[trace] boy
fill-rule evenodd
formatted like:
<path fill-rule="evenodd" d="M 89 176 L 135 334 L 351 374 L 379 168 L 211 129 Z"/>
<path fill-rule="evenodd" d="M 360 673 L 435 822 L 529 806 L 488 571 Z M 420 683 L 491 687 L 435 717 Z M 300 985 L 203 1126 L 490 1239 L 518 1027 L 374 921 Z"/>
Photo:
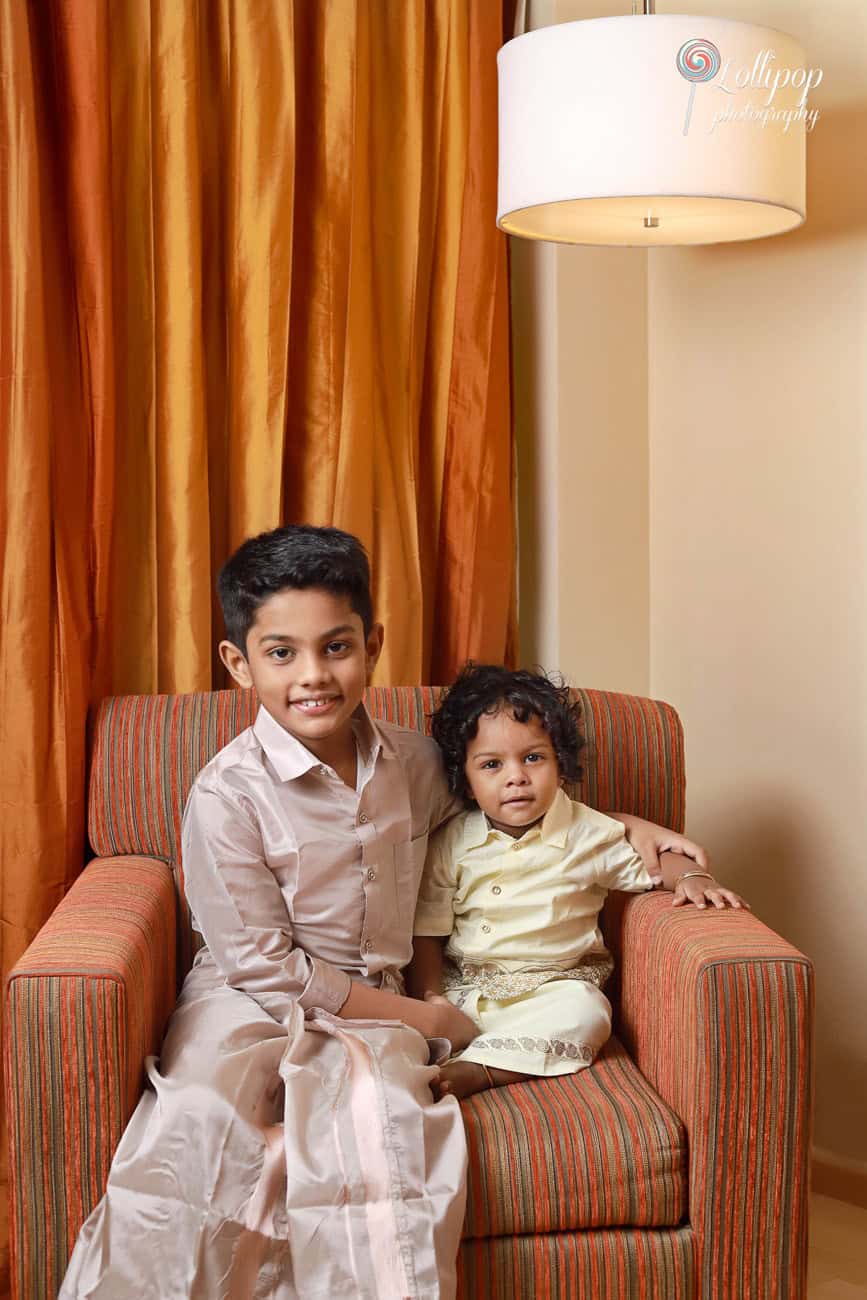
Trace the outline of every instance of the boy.
<path fill-rule="evenodd" d="M 228 633 L 219 653 L 236 682 L 256 690 L 261 704 L 255 723 L 221 751 L 200 773 L 189 796 L 182 829 L 185 884 L 195 924 L 204 939 L 170 1022 L 161 1057 L 115 1156 L 106 1194 L 82 1229 L 60 1296 L 112 1300 L 215 1300 L 245 1296 L 452 1296 L 465 1197 L 465 1139 L 457 1103 L 434 1103 L 428 1038 L 466 1045 L 477 1029 L 442 997 L 423 1001 L 404 997 L 401 969 L 411 957 L 411 924 L 429 830 L 454 810 L 434 742 L 419 733 L 369 719 L 361 696 L 381 650 L 384 630 L 372 617 L 367 556 L 357 539 L 334 528 L 281 528 L 245 542 L 220 573 L 219 588 Z"/>

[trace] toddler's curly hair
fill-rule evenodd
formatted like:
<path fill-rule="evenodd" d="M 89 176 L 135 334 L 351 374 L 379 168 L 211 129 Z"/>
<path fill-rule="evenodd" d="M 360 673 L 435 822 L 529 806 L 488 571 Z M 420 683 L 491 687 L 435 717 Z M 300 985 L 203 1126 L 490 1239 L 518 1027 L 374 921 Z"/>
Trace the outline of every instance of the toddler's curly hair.
<path fill-rule="evenodd" d="M 525 670 L 510 670 L 500 665 L 485 665 L 469 661 L 443 695 L 432 717 L 431 731 L 442 752 L 448 784 L 452 793 L 471 799 L 464 771 L 467 747 L 477 734 L 479 719 L 484 714 L 495 715 L 505 707 L 522 724 L 536 717 L 548 735 L 555 753 L 561 777 L 570 782 L 579 782 L 583 773 L 577 757 L 585 743 L 579 729 L 580 705 L 572 699 L 568 686 L 542 673 Z"/>

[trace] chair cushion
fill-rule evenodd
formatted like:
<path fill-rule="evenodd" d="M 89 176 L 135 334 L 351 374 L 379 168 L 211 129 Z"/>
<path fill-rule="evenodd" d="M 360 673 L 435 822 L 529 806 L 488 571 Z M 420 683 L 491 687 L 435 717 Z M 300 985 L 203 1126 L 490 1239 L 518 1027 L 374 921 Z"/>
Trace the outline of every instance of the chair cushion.
<path fill-rule="evenodd" d="M 647 1083 L 617 1039 L 611 1039 L 593 1065 L 574 1074 L 534 1080 L 477 1094 L 462 1104 L 469 1147 L 468 1201 L 464 1234 L 468 1237 L 559 1232 L 618 1225 L 666 1227 L 678 1224 L 687 1210 L 687 1147 L 684 1126 Z"/>

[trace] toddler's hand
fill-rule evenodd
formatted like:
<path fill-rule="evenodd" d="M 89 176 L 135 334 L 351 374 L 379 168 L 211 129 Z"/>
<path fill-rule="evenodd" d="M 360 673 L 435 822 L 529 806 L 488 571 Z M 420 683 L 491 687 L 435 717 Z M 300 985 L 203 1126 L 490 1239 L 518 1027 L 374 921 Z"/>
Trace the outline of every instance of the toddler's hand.
<path fill-rule="evenodd" d="M 478 1036 L 480 1029 L 472 1019 L 456 1007 L 445 997 L 428 990 L 424 995 L 424 1000 L 430 1005 L 436 1007 L 436 1035 L 448 1038 L 455 1052 L 463 1050 L 474 1039 Z"/>
<path fill-rule="evenodd" d="M 451 1094 L 450 1086 L 442 1077 L 442 1072 L 438 1068 L 437 1075 L 430 1082 L 430 1086 L 434 1101 L 438 1101 Z"/>
<path fill-rule="evenodd" d="M 704 877 L 691 877 L 677 883 L 673 893 L 672 906 L 677 907 L 691 903 L 699 909 L 705 909 L 708 903 L 719 909 L 731 908 L 749 910 L 749 904 L 735 892 L 723 887 L 715 879 Z"/>

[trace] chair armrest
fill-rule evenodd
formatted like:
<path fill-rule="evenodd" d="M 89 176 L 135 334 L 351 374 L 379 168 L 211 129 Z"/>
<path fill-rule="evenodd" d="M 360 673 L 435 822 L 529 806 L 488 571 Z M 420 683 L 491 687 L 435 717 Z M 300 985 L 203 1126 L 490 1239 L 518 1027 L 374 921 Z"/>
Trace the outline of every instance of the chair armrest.
<path fill-rule="evenodd" d="M 170 866 L 151 857 L 121 857 L 93 860 L 83 871 L 9 976 L 6 989 L 5 1076 L 9 1140 L 12 1273 L 15 1294 L 24 1298 L 56 1295 L 80 1225 L 104 1191 L 109 1165 L 121 1134 L 142 1089 L 144 1057 L 157 1051 L 176 996 L 176 891 Z"/>
<path fill-rule="evenodd" d="M 706 1300 L 732 1296 L 796 1298 L 805 1295 L 813 1005 L 813 973 L 810 961 L 748 912 L 672 908 L 670 893 L 633 897 L 624 905 L 621 938 L 621 1032 L 641 1071 L 684 1122 L 689 1144 L 689 1217 L 698 1239 L 701 1296 Z"/>

